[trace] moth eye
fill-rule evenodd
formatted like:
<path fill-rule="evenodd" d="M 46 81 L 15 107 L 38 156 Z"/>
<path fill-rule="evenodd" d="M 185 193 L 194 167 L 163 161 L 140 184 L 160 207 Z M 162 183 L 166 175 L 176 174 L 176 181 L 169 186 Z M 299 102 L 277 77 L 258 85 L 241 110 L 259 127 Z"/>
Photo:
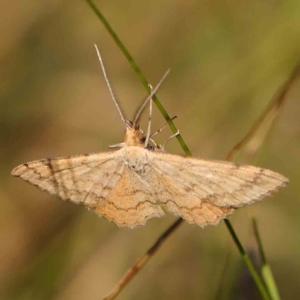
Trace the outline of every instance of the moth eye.
<path fill-rule="evenodd" d="M 155 149 L 152 145 L 148 144 L 147 143 L 146 149 L 150 150 L 154 150 Z"/>

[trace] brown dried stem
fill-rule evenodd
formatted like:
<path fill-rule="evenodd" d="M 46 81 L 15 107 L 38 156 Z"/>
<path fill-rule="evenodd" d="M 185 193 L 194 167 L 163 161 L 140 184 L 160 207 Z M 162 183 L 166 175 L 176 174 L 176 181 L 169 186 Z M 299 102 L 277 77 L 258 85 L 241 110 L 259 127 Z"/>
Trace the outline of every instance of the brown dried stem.
<path fill-rule="evenodd" d="M 244 150 L 250 156 L 257 152 L 258 149 L 262 144 L 267 134 L 270 130 L 276 119 L 280 113 L 285 102 L 287 98 L 286 96 L 291 87 L 295 80 L 300 74 L 300 64 L 297 64 L 290 76 L 288 80 L 287 80 L 274 98 L 268 105 L 265 110 L 255 122 L 249 131 L 232 149 L 229 153 L 226 159 L 230 161 L 235 157 L 240 150 Z"/>
<path fill-rule="evenodd" d="M 116 298 L 116 297 L 122 290 L 131 280 L 146 264 L 157 251 L 170 235 L 182 224 L 183 220 L 183 219 L 179 218 L 160 236 L 149 250 L 138 260 L 134 266 L 130 268 L 127 272 L 119 281 L 106 297 L 102 300 L 111 300 Z"/>

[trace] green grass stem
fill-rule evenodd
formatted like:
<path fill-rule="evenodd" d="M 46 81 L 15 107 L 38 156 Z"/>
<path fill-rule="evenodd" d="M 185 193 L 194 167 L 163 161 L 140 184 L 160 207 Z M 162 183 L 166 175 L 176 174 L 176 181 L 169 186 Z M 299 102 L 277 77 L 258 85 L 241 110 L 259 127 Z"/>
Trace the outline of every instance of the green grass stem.
<path fill-rule="evenodd" d="M 148 82 L 143 74 L 140 69 L 135 62 L 133 58 L 116 33 L 112 28 L 106 19 L 100 11 L 96 6 L 92 0 L 86 0 L 89 5 L 94 12 L 98 17 L 120 49 L 127 59 L 129 63 L 140 79 L 140 80 L 148 92 L 151 93 L 150 87 Z M 261 295 L 265 300 L 271 300 L 263 282 L 255 269 L 253 264 L 249 257 L 246 253 L 233 228 L 229 221 L 225 219 L 225 223 L 238 249 L 253 279 L 254 280 Z M 173 133 L 175 133 L 178 131 L 176 127 L 172 121 L 170 117 L 156 96 L 154 96 L 153 99 L 156 105 L 168 123 Z M 177 138 L 182 148 L 188 156 L 192 156 L 190 151 L 183 139 L 181 135 L 178 135 Z"/>

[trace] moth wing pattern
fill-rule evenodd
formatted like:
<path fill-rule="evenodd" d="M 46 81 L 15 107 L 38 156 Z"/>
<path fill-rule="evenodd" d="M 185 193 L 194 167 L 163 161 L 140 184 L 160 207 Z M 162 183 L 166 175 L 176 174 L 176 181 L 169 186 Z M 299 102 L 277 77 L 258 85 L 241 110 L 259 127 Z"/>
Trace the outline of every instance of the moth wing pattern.
<path fill-rule="evenodd" d="M 142 182 L 142 179 L 134 171 L 124 164 L 124 148 L 119 150 L 105 153 L 99 153 L 66 157 L 33 161 L 19 166 L 12 171 L 12 175 L 19 177 L 42 190 L 59 197 L 63 200 L 70 201 L 77 204 L 83 204 L 90 209 L 121 227 L 126 226 L 132 228 L 139 225 L 143 225 L 151 218 L 163 216 L 164 212 L 161 207 L 157 204 L 157 200 L 147 182 Z"/>
<path fill-rule="evenodd" d="M 253 166 L 241 165 L 225 161 L 214 161 L 197 159 L 158 152 L 149 152 L 149 159 L 154 173 L 151 178 L 156 177 L 155 182 L 158 183 L 157 191 L 160 196 L 160 202 L 171 212 L 180 216 L 190 223 L 202 226 L 211 225 L 216 225 L 221 220 L 229 215 L 236 209 L 253 203 L 262 199 L 266 196 L 270 196 L 283 187 L 288 183 L 288 179 L 281 175 L 273 171 Z"/>
<path fill-rule="evenodd" d="M 122 158 L 119 151 L 113 152 L 99 153 L 49 159 L 38 160 L 23 164 L 12 170 L 12 175 L 19 177 L 42 190 L 59 197 L 63 200 L 70 201 L 77 204 L 84 204 L 91 209 L 97 204 L 99 197 L 103 198 L 108 194 L 110 190 L 114 188 L 120 178 L 123 171 L 123 167 Z"/>

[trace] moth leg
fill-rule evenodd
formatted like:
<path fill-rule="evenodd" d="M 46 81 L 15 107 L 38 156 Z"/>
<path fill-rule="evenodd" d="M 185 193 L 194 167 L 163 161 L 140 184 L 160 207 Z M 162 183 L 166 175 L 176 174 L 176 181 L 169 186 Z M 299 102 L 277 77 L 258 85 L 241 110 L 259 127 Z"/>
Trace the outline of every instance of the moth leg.
<path fill-rule="evenodd" d="M 171 135 L 163 144 L 164 145 L 159 145 L 159 148 L 164 151 L 165 151 L 165 147 L 168 142 L 172 139 L 178 136 L 179 135 L 180 135 L 179 129 L 175 134 Z"/>
<path fill-rule="evenodd" d="M 151 135 L 150 138 L 152 138 L 156 135 L 160 133 L 168 124 L 167 121 L 165 124 Z M 171 119 L 171 121 L 172 121 L 177 118 L 177 116 L 173 116 Z"/>

